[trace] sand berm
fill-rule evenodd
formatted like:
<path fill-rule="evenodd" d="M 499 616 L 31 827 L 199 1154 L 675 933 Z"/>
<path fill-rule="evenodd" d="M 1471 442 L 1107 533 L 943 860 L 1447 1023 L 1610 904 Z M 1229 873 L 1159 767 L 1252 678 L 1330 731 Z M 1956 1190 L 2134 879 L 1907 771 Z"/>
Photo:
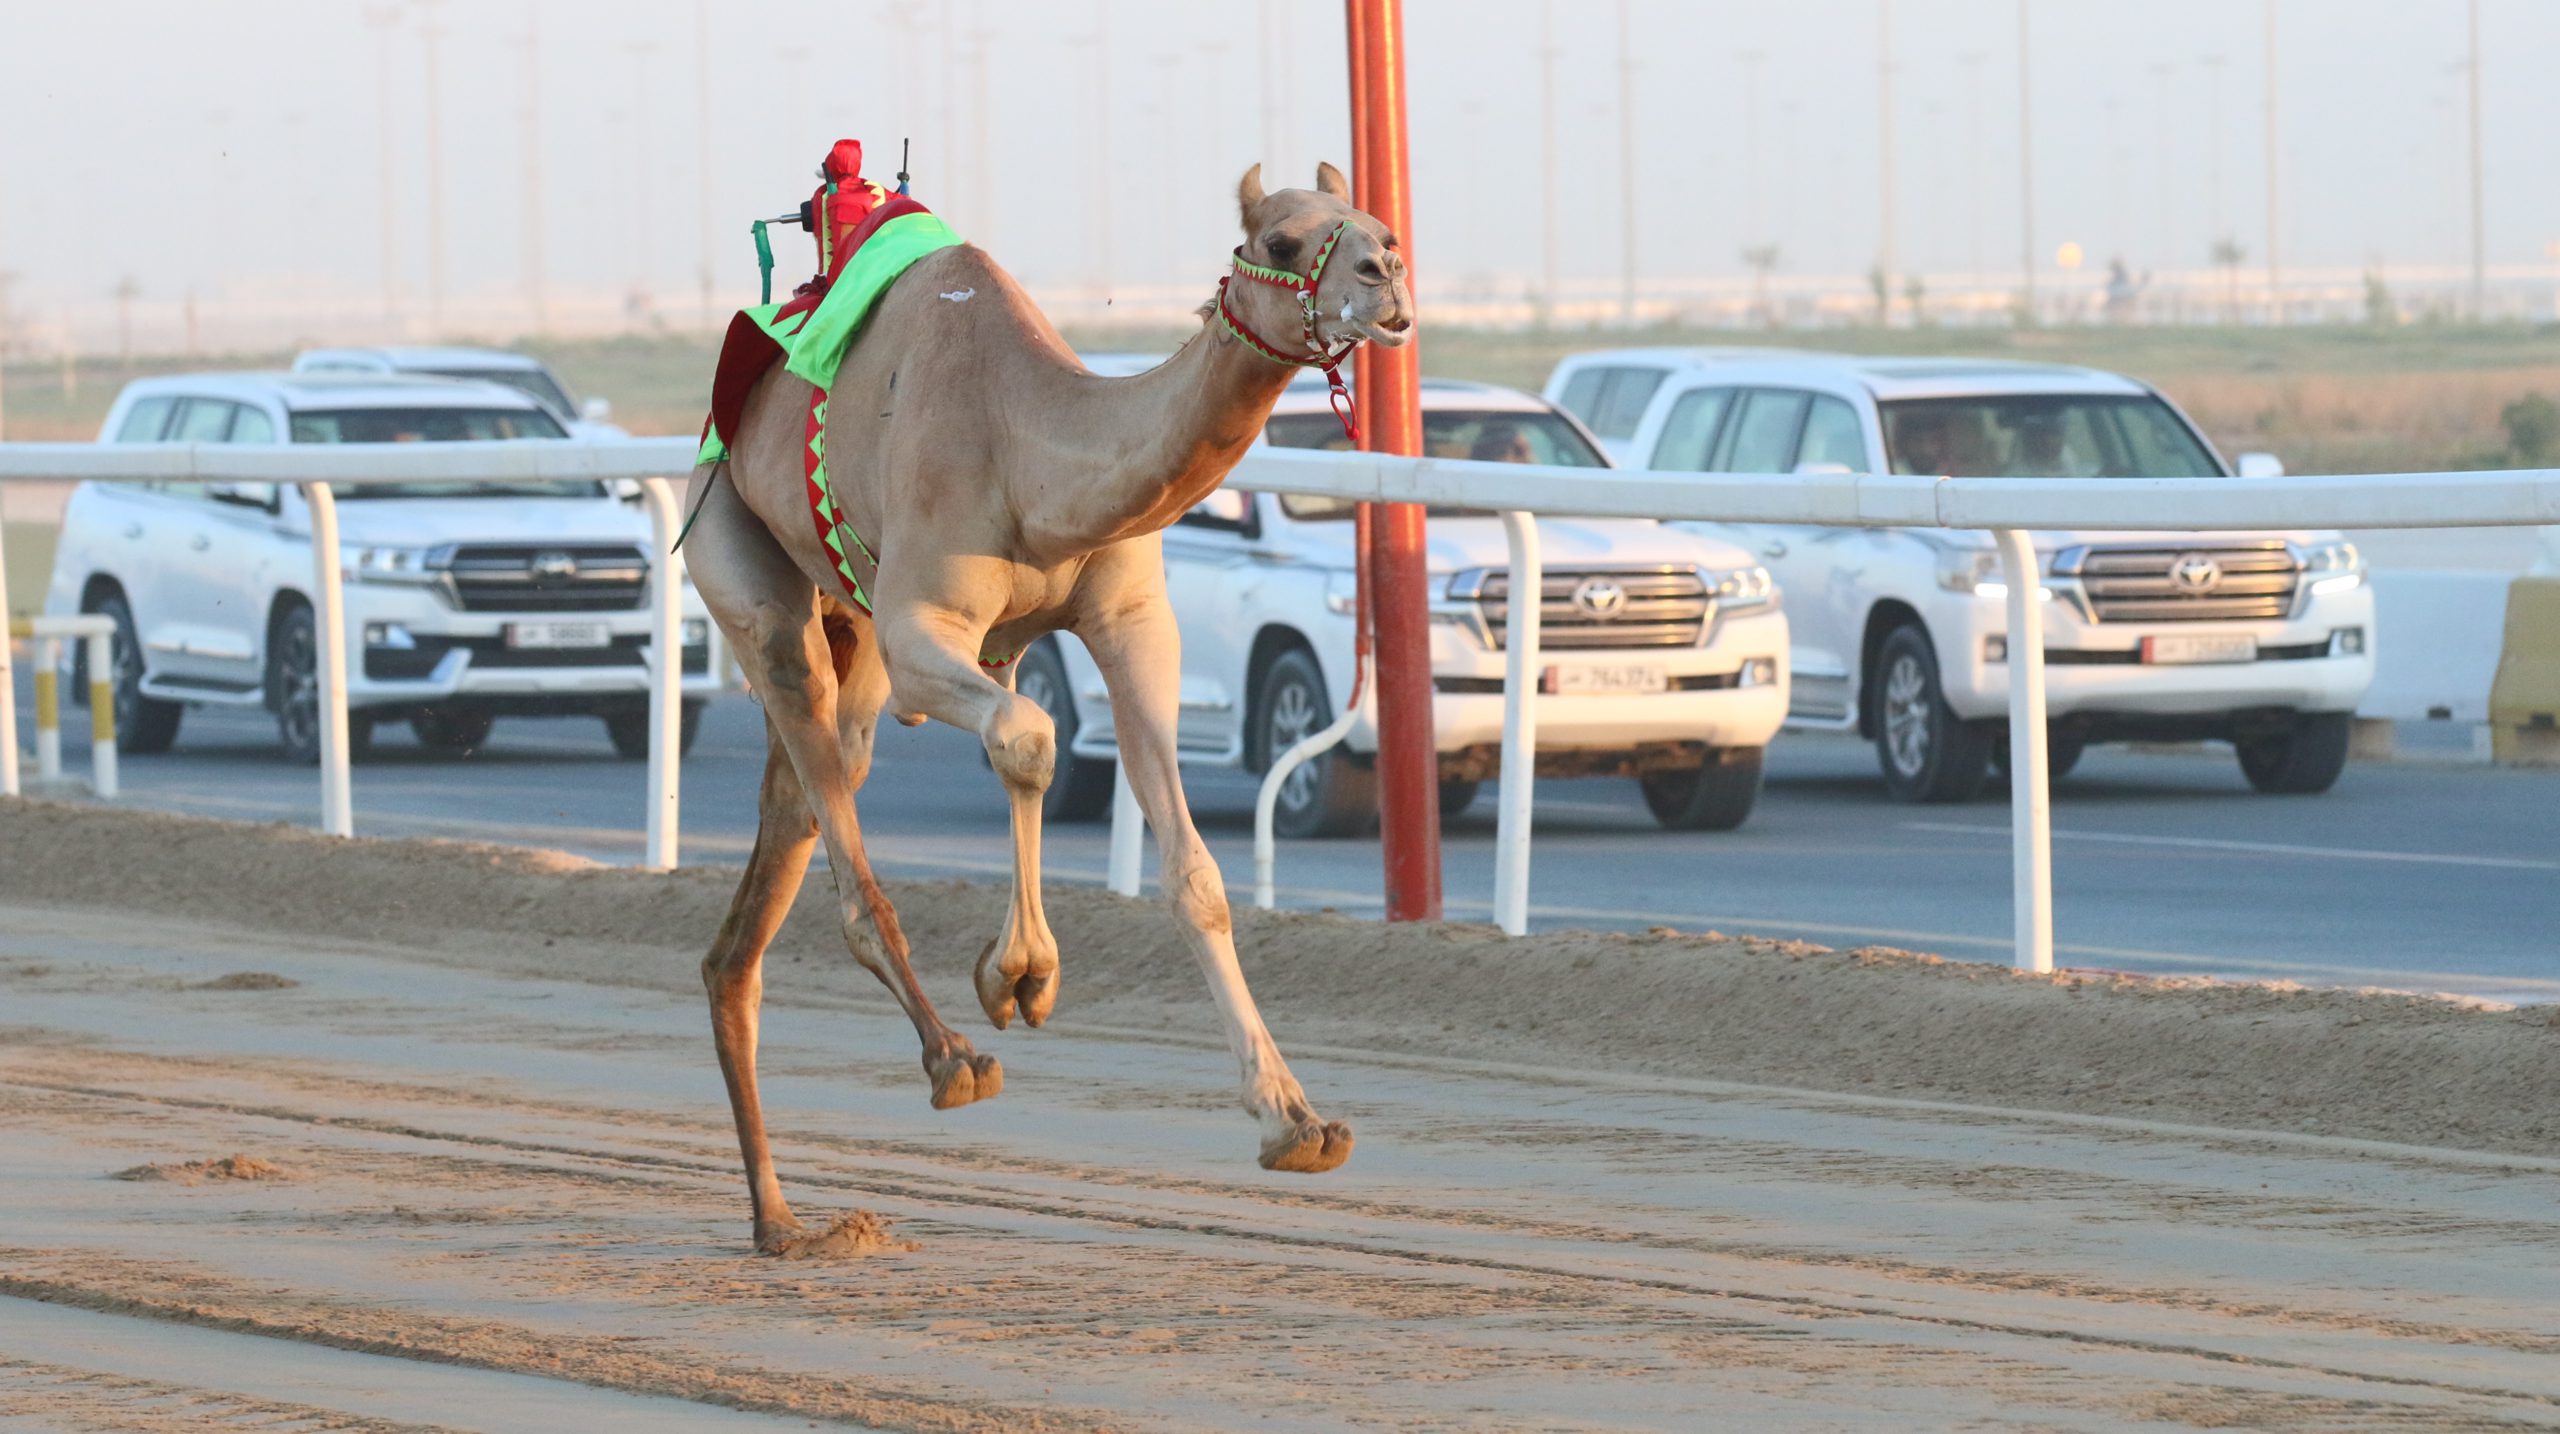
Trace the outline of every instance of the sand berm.
<path fill-rule="evenodd" d="M 2560 1158 L 2560 1006 L 2506 1008 L 2428 995 L 2080 973 L 2038 976 L 1911 952 L 1688 933 L 1551 932 L 1511 941 L 1489 927 L 1456 923 L 1394 926 L 1328 914 L 1239 910 L 1236 936 L 1248 974 L 1282 1046 L 1326 1046 L 1594 1072 L 1683 1077 Z M 504 974 L 698 991 L 698 962 L 737 881 L 733 868 L 649 873 L 537 850 L 439 841 L 331 839 L 301 829 L 23 800 L 0 804 L 0 902 L 173 916 L 229 928 L 332 939 Z M 1047 900 L 1066 966 L 1057 1024 L 1089 1023 L 1217 1041 L 1210 1000 L 1161 903 L 1053 885 Z M 891 885 L 928 989 L 963 1029 L 980 1020 L 966 983 L 969 963 L 1002 922 L 1003 887 L 955 880 Z M 766 999 L 887 1000 L 840 947 L 831 884 L 815 869 L 771 957 Z"/>

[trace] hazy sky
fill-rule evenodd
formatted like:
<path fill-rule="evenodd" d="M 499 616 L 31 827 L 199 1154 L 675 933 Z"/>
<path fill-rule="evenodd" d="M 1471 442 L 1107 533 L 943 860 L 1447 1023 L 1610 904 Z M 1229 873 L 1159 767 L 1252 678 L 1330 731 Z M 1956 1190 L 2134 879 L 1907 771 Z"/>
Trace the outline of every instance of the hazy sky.
<path fill-rule="evenodd" d="M 836 0 L 511 0 L 79 0 L 0 0 L 0 259 L 26 308 L 101 300 L 127 274 L 157 296 L 378 295 L 379 36 L 388 35 L 400 287 L 413 300 L 425 285 L 428 165 L 423 23 L 439 26 L 448 292 L 517 293 L 525 287 L 529 29 L 537 28 L 543 267 L 556 290 L 649 287 L 689 304 L 703 257 L 696 53 L 708 71 L 712 258 L 723 304 L 751 295 L 749 220 L 797 202 L 818 154 L 840 132 L 865 139 L 877 173 L 894 169 L 899 135 L 915 138 L 918 192 L 1032 283 L 1075 285 L 1106 259 L 1117 283 L 1210 285 L 1233 238 L 1231 189 L 1243 165 L 1264 157 L 1292 184 L 1346 152 L 1340 5 L 1323 0 Z M 1631 0 L 1640 272 L 1731 275 L 1747 243 L 1778 243 L 1785 273 L 1861 273 L 1877 254 L 1878 0 Z M 2152 268 L 2201 266 L 2217 233 L 2263 255 L 2263 21 L 2260 0 L 2031 0 L 2037 249 L 2066 240 Z M 1540 0 L 1409 0 L 1416 253 L 1425 283 L 1541 270 L 1541 206 L 1559 210 L 1559 266 L 1568 277 L 1614 277 L 1620 254 L 1616 8 L 1607 0 L 1554 3 L 1560 169 L 1540 171 Z M 2294 266 L 2465 262 L 2465 0 L 2278 0 L 2282 255 Z M 2011 0 L 1890 0 L 1901 260 L 1938 273 L 2018 264 L 2017 8 Z M 2560 232 L 2553 135 L 2560 134 L 2560 3 L 2482 0 L 2490 262 L 2541 262 Z M 974 52 L 983 37 L 987 125 L 978 143 Z M 785 273 L 808 265 L 797 233 L 786 238 Z"/>

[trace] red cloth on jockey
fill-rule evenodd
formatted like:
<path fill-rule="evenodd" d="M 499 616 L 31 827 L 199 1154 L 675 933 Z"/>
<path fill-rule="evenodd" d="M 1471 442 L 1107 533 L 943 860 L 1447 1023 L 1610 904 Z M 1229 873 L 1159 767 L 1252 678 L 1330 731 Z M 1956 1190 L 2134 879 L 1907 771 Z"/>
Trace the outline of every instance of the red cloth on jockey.
<path fill-rule="evenodd" d="M 766 370 L 786 355 L 772 335 L 746 312 L 734 315 L 726 333 L 715 372 L 709 424 L 733 445 L 740 433 L 744 405 Z M 771 327 L 786 334 L 795 333 L 799 323 L 823 301 L 829 281 L 881 226 L 902 215 L 928 211 L 925 205 L 908 196 L 894 195 L 870 204 L 859 223 L 843 239 L 839 261 L 832 270 L 803 285 L 773 313 Z M 844 140 L 837 146 L 854 145 L 857 163 L 859 146 Z"/>

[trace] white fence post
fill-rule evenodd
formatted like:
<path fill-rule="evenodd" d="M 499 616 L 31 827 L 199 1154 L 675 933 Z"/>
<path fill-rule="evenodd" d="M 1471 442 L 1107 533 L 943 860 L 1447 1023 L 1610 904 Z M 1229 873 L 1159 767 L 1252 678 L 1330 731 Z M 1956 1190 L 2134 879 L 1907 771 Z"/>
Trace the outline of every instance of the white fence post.
<path fill-rule="evenodd" d="M 648 794 L 644 867 L 669 871 L 677 865 L 679 828 L 679 764 L 681 741 L 683 650 L 681 639 L 681 600 L 684 567 L 681 555 L 673 550 L 679 524 L 677 499 L 667 478 L 648 478 L 640 481 L 652 531 L 651 574 L 652 621 L 650 651 Z"/>
<path fill-rule="evenodd" d="M 1543 567 L 1540 539 L 1534 514 L 1505 510 L 1501 515 L 1509 552 L 1505 693 L 1494 884 L 1494 917 L 1500 929 L 1510 936 L 1526 935 L 1536 754 Z"/>
<path fill-rule="evenodd" d="M 2007 587 L 2007 651 L 2013 839 L 2013 895 L 2016 969 L 2029 972 L 2051 972 L 2053 962 L 2050 835 L 2045 677 L 2041 571 L 2029 534 L 2016 528 L 1996 531 Z"/>
<path fill-rule="evenodd" d="M 1139 894 L 1144 821 L 1143 815 L 1127 776 L 1127 762 L 1123 760 L 1115 763 L 1115 779 L 1106 882 L 1108 889 L 1119 895 L 1133 897 Z"/>
<path fill-rule="evenodd" d="M 10 629 L 6 604 L 7 581 L 5 555 L 5 519 L 0 517 L 0 796 L 14 797 L 20 795 L 19 751 L 17 743 L 13 661 L 14 634 Z M 0 509 L 5 509 L 5 500 L 0 500 Z"/>
<path fill-rule="evenodd" d="M 334 495 L 326 481 L 301 484 L 311 515 L 316 600 L 315 623 L 322 799 L 321 828 L 326 834 L 352 837 L 346 666 L 347 652 L 342 560 Z"/>
<path fill-rule="evenodd" d="M 50 634 L 38 634 L 33 638 L 34 692 L 36 707 L 35 745 L 37 778 L 43 782 L 53 782 L 61 777 L 60 707 L 59 684 L 60 641 Z"/>
<path fill-rule="evenodd" d="M 83 617 L 75 620 L 92 625 L 84 639 L 87 647 L 90 688 L 88 696 L 91 719 L 91 780 L 93 793 L 99 800 L 113 800 L 119 793 L 119 732 L 115 721 L 113 640 L 114 628 L 110 619 Z"/>

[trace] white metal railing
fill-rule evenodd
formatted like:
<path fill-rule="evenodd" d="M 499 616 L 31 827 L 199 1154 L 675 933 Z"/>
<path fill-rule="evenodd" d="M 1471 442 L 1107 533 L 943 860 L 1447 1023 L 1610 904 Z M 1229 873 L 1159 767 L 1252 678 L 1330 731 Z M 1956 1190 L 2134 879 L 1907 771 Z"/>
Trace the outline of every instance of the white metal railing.
<path fill-rule="evenodd" d="M 1510 514 L 1993 530 L 2007 575 L 2017 965 L 2034 971 L 2051 969 L 2051 893 L 2040 610 L 2031 599 L 2041 582 L 2028 534 L 2039 528 L 2190 531 L 2560 525 L 2560 471 L 2167 479 L 1948 478 L 1903 475 L 1669 474 L 1264 448 L 1251 451 L 1228 479 L 1237 488 L 1359 500 L 1453 504 Z M 689 471 L 695 448 L 691 439 L 634 439 L 571 444 L 328 445 L 320 446 L 0 444 L 0 478 L 107 481 L 474 482 L 584 478 L 641 480 L 650 496 L 653 565 L 662 579 L 682 571 L 669 557 L 677 506 L 663 475 Z M 648 864 L 674 865 L 677 821 L 675 754 L 681 661 L 660 660 L 653 671 Z M 1498 914 L 1506 930 L 1525 931 L 1530 783 L 1506 783 L 1497 832 Z M 1506 660 L 1505 770 L 1522 771 L 1533 748 L 1534 640 L 1521 633 Z M 333 782 L 328 829 L 347 832 L 341 607 L 336 639 L 321 643 L 332 665 L 323 781 Z M 1135 802 L 1116 800 L 1112 884 L 1135 889 L 1139 842 Z M 334 530 L 321 542 L 327 488 L 307 486 L 315 498 L 315 576 L 328 604 L 339 606 Z M 1512 592 L 1537 591 L 1534 527 L 1512 517 Z M 656 652 L 676 653 L 678 583 L 654 581 Z"/>
<path fill-rule="evenodd" d="M 1263 448 L 1252 451 L 1227 480 L 1240 489 L 1362 500 L 1451 504 L 1502 513 L 1510 543 L 1510 592 L 1538 592 L 1541 572 L 1531 514 L 1866 527 L 1989 529 L 1995 534 L 2007 584 L 2015 964 L 2024 971 L 2052 969 L 2052 907 L 2043 617 L 2034 595 L 2043 583 L 2029 534 L 2039 528 L 2194 531 L 2560 525 L 2560 470 L 2181 479 L 1941 478 L 1913 475 L 1759 475 L 1600 471 L 1472 461 Z M 1526 932 L 1531 782 L 1506 782 L 1497 814 L 1495 920 L 1516 936 Z M 1506 651 L 1504 772 L 1528 771 L 1535 748 L 1536 629 L 1523 624 Z M 1267 841 L 1267 820 L 1257 820 L 1257 844 Z M 1135 822 L 1133 812 L 1115 811 L 1115 822 Z M 2560 531 L 2545 538 L 2560 553 Z"/>
<path fill-rule="evenodd" d="M 91 789 L 99 799 L 112 800 L 118 793 L 118 740 L 112 691 L 114 622 L 108 617 L 93 615 L 55 615 L 8 622 L 7 637 L 28 637 L 33 643 L 37 773 L 39 781 L 50 783 L 62 778 L 60 719 L 59 668 L 62 642 L 67 638 L 84 644 L 90 687 L 86 695 L 91 715 Z M 0 795 L 20 795 L 20 777 L 15 739 L 15 694 L 6 643 L 0 643 L 0 735 Z"/>
<path fill-rule="evenodd" d="M 299 484 L 310 509 L 321 738 L 321 828 L 332 835 L 352 836 L 343 572 L 333 485 L 535 482 L 580 479 L 636 481 L 651 519 L 651 641 L 647 648 L 650 707 L 644 866 L 668 870 L 677 864 L 679 825 L 678 755 L 681 714 L 681 624 L 682 558 L 670 552 L 677 530 L 677 498 L 666 475 L 690 472 L 696 445 L 688 439 L 627 439 L 576 443 L 477 443 L 300 445 L 162 444 L 144 445 L 0 444 L 0 481 L 52 481 Z M 14 696 L 5 649 L 0 649 L 0 772 L 15 792 Z M 0 557 L 0 591 L 6 591 L 5 557 Z"/>

